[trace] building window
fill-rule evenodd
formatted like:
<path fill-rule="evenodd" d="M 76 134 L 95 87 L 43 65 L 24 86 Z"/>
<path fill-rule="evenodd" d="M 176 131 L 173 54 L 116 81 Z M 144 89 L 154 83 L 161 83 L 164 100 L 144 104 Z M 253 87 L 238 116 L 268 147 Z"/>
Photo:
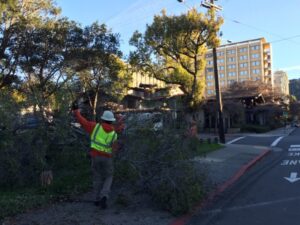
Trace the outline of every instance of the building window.
<path fill-rule="evenodd" d="M 247 48 L 241 48 L 240 47 L 239 52 L 243 53 L 241 52 L 246 52 L 247 50 Z"/>
<path fill-rule="evenodd" d="M 232 69 L 236 68 L 236 65 L 234 64 L 230 64 L 229 66 L 228 64 L 228 69 Z"/>
<path fill-rule="evenodd" d="M 260 70 L 258 69 L 253 69 L 252 72 L 254 74 L 260 74 Z"/>
<path fill-rule="evenodd" d="M 224 63 L 224 59 L 219 59 L 218 58 L 217 63 Z"/>
<path fill-rule="evenodd" d="M 213 56 L 213 54 L 212 53 L 208 53 L 207 55 L 206 53 L 206 58 L 212 58 Z"/>
<path fill-rule="evenodd" d="M 228 76 L 236 76 L 236 72 L 230 72 L 229 71 Z"/>
<path fill-rule="evenodd" d="M 243 76 L 248 74 L 248 71 L 244 70 L 246 71 L 240 71 L 240 75 Z"/>
<path fill-rule="evenodd" d="M 217 51 L 217 56 L 223 56 L 224 54 L 224 52 L 222 51 L 218 52 Z"/>
<path fill-rule="evenodd" d="M 253 54 L 252 53 L 252 58 L 259 58 L 259 54 L 257 53 Z"/>
<path fill-rule="evenodd" d="M 240 60 L 247 60 L 247 55 L 241 55 L 240 58 Z"/>
<path fill-rule="evenodd" d="M 220 80 L 220 85 L 223 86 L 225 86 L 225 81 L 223 79 L 221 82 Z"/>
<path fill-rule="evenodd" d="M 227 50 L 227 54 L 235 54 L 235 50 Z"/>
<path fill-rule="evenodd" d="M 208 60 L 207 63 L 209 65 L 213 65 L 213 61 L 212 60 Z"/>
<path fill-rule="evenodd" d="M 229 57 L 228 60 L 228 62 L 235 62 L 235 58 L 233 57 Z"/>
<path fill-rule="evenodd" d="M 220 73 L 219 76 L 220 78 L 224 78 L 225 77 L 224 73 Z"/>
<path fill-rule="evenodd" d="M 213 75 L 208 75 L 207 78 L 207 80 L 213 80 Z"/>
<path fill-rule="evenodd" d="M 244 68 L 248 66 L 248 64 L 246 63 L 241 63 L 240 66 L 242 68 Z"/>
<path fill-rule="evenodd" d="M 207 82 L 207 86 L 213 86 L 213 82 Z"/>
<path fill-rule="evenodd" d="M 256 46 L 251 46 L 251 50 L 258 50 L 260 46 L 258 45 L 254 45 Z"/>
<path fill-rule="evenodd" d="M 224 66 L 220 66 L 219 65 L 218 70 L 224 70 Z"/>
<path fill-rule="evenodd" d="M 260 62 L 258 61 L 253 61 L 252 64 L 252 66 L 259 66 L 260 64 Z"/>
<path fill-rule="evenodd" d="M 211 95 L 215 93 L 213 90 L 209 90 L 207 91 L 208 95 Z"/>
<path fill-rule="evenodd" d="M 208 72 L 206 73 L 213 72 L 213 68 L 211 67 L 209 67 L 205 70 Z"/>

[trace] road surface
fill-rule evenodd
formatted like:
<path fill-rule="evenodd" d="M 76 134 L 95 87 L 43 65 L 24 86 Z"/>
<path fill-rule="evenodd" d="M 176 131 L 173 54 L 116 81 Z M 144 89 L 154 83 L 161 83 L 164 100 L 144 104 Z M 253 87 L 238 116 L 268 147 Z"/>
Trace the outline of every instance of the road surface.
<path fill-rule="evenodd" d="M 252 136 L 243 138 L 235 142 L 237 144 L 244 144 L 276 147 L 269 155 L 250 170 L 234 185 L 225 192 L 206 208 L 199 213 L 192 217 L 188 224 L 191 225 L 296 225 L 300 224 L 300 129 L 298 128 L 288 136 L 260 136 L 254 137 Z"/>

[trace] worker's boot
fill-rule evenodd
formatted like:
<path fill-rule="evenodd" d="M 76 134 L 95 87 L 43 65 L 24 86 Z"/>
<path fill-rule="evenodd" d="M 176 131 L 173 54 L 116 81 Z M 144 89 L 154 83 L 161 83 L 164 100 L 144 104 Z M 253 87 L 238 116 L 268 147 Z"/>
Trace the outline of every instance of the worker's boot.
<path fill-rule="evenodd" d="M 103 196 L 105 197 L 102 197 L 100 201 L 100 205 L 102 209 L 106 209 L 107 207 L 107 197 Z"/>

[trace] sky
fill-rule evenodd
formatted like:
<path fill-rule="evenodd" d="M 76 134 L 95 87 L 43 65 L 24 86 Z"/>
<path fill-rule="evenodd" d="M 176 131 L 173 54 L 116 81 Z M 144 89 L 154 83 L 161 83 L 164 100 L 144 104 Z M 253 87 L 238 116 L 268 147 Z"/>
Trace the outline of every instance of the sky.
<path fill-rule="evenodd" d="M 217 13 L 224 18 L 224 23 L 221 28 L 223 34 L 221 42 L 225 43 L 229 40 L 235 42 L 265 37 L 267 41 L 271 43 L 272 49 L 272 53 L 273 71 L 278 70 L 283 70 L 287 72 L 290 80 L 300 78 L 300 0 L 291 0 L 287 1 L 277 0 L 219 0 L 214 3 L 222 7 L 222 11 Z M 62 15 L 81 24 L 83 26 L 91 25 L 94 22 L 105 23 L 113 32 L 121 34 L 121 49 L 126 57 L 131 49 L 128 42 L 134 31 L 144 32 L 147 24 L 151 24 L 154 15 L 159 14 L 163 8 L 166 10 L 168 15 L 178 15 L 184 13 L 191 7 L 195 7 L 200 11 L 205 12 L 206 8 L 200 7 L 201 0 L 185 0 L 184 3 L 180 3 L 176 0 L 111 0 L 107 1 L 101 0 L 56 0 L 56 5 L 62 8 Z"/>

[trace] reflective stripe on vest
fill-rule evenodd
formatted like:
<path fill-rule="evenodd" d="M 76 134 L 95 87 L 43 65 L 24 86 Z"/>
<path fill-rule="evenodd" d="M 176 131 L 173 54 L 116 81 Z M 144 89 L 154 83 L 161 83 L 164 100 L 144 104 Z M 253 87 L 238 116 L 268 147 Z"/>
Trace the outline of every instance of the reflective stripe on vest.
<path fill-rule="evenodd" d="M 115 131 L 114 131 L 107 133 L 104 130 L 100 124 L 96 124 L 91 136 L 91 148 L 95 149 L 95 150 L 104 152 L 112 154 L 112 143 L 116 140 L 117 136 Z"/>

